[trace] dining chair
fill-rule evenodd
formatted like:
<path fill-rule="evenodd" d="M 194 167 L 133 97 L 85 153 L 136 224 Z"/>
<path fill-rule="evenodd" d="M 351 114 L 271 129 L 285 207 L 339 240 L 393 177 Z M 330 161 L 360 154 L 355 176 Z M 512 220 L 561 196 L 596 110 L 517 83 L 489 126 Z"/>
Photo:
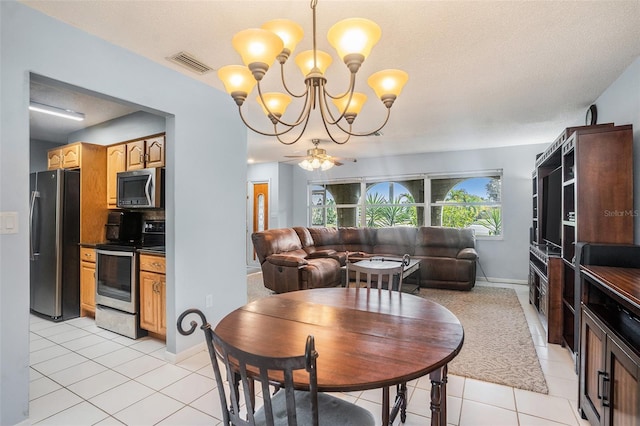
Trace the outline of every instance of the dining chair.
<path fill-rule="evenodd" d="M 221 405 L 224 425 L 245 426 L 297 426 L 317 425 L 331 426 L 338 425 L 361 426 L 375 425 L 374 417 L 368 410 L 334 396 L 317 391 L 317 369 L 316 360 L 319 354 L 315 349 L 314 335 L 307 336 L 304 354 L 290 357 L 270 357 L 248 352 L 232 346 L 215 333 L 202 312 L 197 309 L 189 309 L 182 313 L 177 320 L 177 327 L 180 334 L 191 335 L 197 327 L 196 321 L 190 321 L 190 328 L 186 330 L 181 325 L 186 316 L 193 314 L 200 316 L 207 346 L 214 372 Z M 308 374 L 308 390 L 295 390 L 294 376 L 302 378 L 298 374 Z M 255 412 L 254 386 L 258 383 L 262 392 L 263 406 Z M 225 388 L 225 375 L 220 366 L 218 360 L 225 366 L 229 392 Z M 240 384 L 246 410 L 242 411 Z"/>
<path fill-rule="evenodd" d="M 383 289 L 383 284 L 386 283 L 388 292 L 396 291 L 401 292 L 404 271 L 405 267 L 409 265 L 410 257 L 407 253 L 402 258 L 380 257 L 373 257 L 351 263 L 349 261 L 349 253 L 347 253 L 347 257 L 345 269 L 346 278 L 345 281 L 347 289 L 350 283 L 350 271 L 355 271 L 355 285 L 358 289 L 362 282 L 366 282 L 366 288 L 370 289 L 373 281 L 379 291 Z M 402 424 L 406 421 L 406 413 L 407 387 L 406 382 L 397 385 L 395 402 L 390 414 L 390 419 L 394 419 L 399 412 Z M 390 412 L 390 387 L 383 387 L 382 411 Z M 394 280 L 397 280 L 397 287 L 395 284 Z"/>
<path fill-rule="evenodd" d="M 347 288 L 351 281 L 350 275 L 351 270 L 355 272 L 355 285 L 359 287 L 362 282 L 366 282 L 366 288 L 370 288 L 373 282 L 376 288 L 383 289 L 386 282 L 388 291 L 401 291 L 403 279 L 404 270 L 409 263 L 410 257 L 407 253 L 401 258 L 376 256 L 364 259 L 360 259 L 352 263 L 349 260 L 349 254 L 348 252 L 345 266 L 346 282 Z M 397 287 L 395 284 L 394 280 L 397 280 Z"/>

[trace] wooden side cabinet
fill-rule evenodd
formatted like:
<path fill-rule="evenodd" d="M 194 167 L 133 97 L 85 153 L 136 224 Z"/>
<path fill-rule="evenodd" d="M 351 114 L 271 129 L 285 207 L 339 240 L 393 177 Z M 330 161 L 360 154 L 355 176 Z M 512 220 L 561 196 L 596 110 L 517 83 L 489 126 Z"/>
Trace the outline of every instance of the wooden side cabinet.
<path fill-rule="evenodd" d="M 640 357 L 636 356 L 633 350 L 626 345 L 589 308 L 583 306 L 581 354 L 580 399 L 581 410 L 592 425 L 621 425 L 638 426 L 640 422 Z"/>
<path fill-rule="evenodd" d="M 109 208 L 116 208 L 117 200 L 117 173 L 121 172 L 126 170 L 126 144 L 120 144 L 107 147 L 107 203 Z"/>
<path fill-rule="evenodd" d="M 96 256 L 95 249 L 86 247 L 80 247 L 80 306 L 81 316 L 95 316 L 96 281 L 95 275 L 96 267 Z"/>
<path fill-rule="evenodd" d="M 82 142 L 74 142 L 48 151 L 48 166 L 49 170 L 61 168 L 70 169 L 80 169 L 80 196 L 81 200 L 80 215 L 80 241 L 84 243 L 96 243 L 104 241 L 104 226 L 107 216 L 107 210 L 105 202 L 106 192 L 106 182 L 104 178 L 106 171 L 106 146 L 98 145 Z"/>
<path fill-rule="evenodd" d="M 165 258 L 160 256 L 140 254 L 140 327 L 148 331 L 162 336 L 166 336 L 166 275 L 165 277 L 166 265 Z"/>

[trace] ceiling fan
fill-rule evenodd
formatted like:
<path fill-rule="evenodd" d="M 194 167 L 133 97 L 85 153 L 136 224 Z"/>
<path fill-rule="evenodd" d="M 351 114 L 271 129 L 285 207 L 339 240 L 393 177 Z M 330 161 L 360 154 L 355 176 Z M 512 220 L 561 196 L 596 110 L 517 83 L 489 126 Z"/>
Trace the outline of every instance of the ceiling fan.
<path fill-rule="evenodd" d="M 321 139 L 314 139 L 311 140 L 315 148 L 307 150 L 307 155 L 299 156 L 284 156 L 288 158 L 292 158 L 303 159 L 298 165 L 305 170 L 312 171 L 318 169 L 327 170 L 335 166 L 339 166 L 343 165 L 343 161 L 357 162 L 357 159 L 353 158 L 341 158 L 328 155 L 325 149 L 318 148 Z"/>

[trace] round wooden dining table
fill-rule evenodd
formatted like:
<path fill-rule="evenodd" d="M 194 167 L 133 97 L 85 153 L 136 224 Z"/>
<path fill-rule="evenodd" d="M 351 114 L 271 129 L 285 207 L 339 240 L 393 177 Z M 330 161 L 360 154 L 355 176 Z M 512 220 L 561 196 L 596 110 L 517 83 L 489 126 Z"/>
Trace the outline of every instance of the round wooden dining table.
<path fill-rule="evenodd" d="M 446 426 L 446 397 L 447 365 L 460 351 L 464 338 L 463 328 L 457 317 L 444 307 L 432 301 L 409 294 L 362 288 L 319 288 L 272 295 L 246 304 L 224 317 L 215 328 L 215 332 L 228 343 L 246 351 L 270 357 L 288 357 L 302 354 L 307 336 L 313 334 L 318 354 L 317 365 L 318 392 L 345 392 L 379 388 L 383 389 L 429 375 L 432 385 L 430 403 L 432 425 Z M 302 374 L 296 378 L 297 385 L 304 390 L 308 375 Z M 383 425 L 389 424 L 389 412 L 382 411 Z"/>

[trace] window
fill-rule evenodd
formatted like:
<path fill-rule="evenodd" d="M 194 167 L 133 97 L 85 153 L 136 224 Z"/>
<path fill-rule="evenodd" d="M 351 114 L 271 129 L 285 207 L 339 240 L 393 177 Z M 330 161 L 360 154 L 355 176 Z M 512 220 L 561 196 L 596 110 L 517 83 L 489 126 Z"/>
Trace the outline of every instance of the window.
<path fill-rule="evenodd" d="M 311 217 L 311 226 L 324 226 L 335 227 L 358 226 L 359 222 L 360 212 L 359 200 L 360 198 L 360 183 L 338 183 L 334 184 L 311 185 L 311 207 L 310 211 Z"/>
<path fill-rule="evenodd" d="M 501 195 L 501 175 L 496 174 L 492 175 L 447 177 L 443 178 L 431 179 L 431 226 L 463 227 L 462 228 L 470 227 L 474 229 L 477 236 L 500 236 L 502 232 Z"/>
<path fill-rule="evenodd" d="M 366 183 L 365 215 L 367 227 L 385 227 L 407 225 L 417 226 L 424 223 L 424 179 L 402 180 L 371 183 Z"/>
<path fill-rule="evenodd" d="M 309 185 L 310 191 L 309 215 L 311 226 L 345 227 L 349 226 L 372 227 L 411 226 L 420 226 L 424 225 L 473 228 L 477 236 L 494 237 L 502 235 L 501 183 L 502 179 L 502 171 L 491 171 L 471 174 L 403 177 L 386 179 L 363 179 L 353 182 L 313 183 Z"/>

